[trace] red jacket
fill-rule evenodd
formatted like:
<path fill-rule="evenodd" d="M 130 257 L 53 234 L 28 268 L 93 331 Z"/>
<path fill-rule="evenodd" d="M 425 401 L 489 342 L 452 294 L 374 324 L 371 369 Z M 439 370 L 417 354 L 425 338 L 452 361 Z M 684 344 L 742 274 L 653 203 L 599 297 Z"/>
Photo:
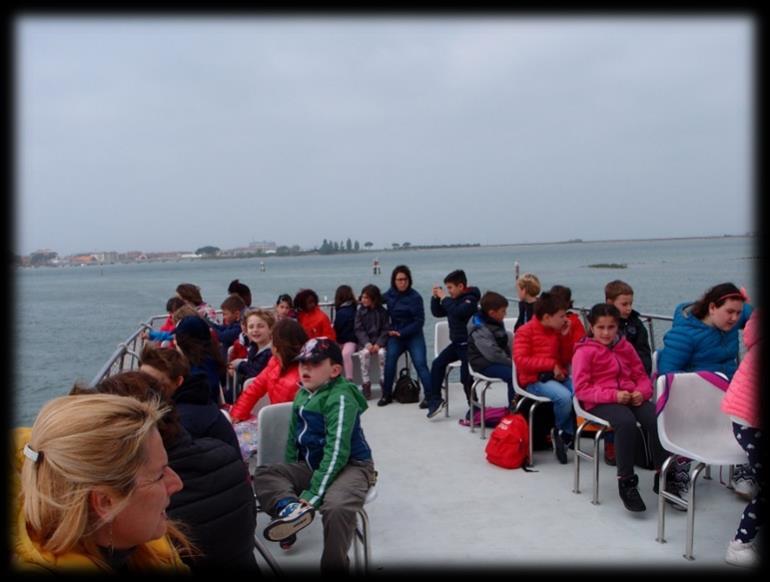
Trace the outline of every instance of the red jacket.
<path fill-rule="evenodd" d="M 543 326 L 539 319 L 534 318 L 519 328 L 514 335 L 513 350 L 513 357 L 519 386 L 524 387 L 538 381 L 538 375 L 542 372 L 552 372 L 557 364 L 566 374 L 569 369 L 574 345 L 571 334 L 563 335 L 558 331 Z"/>
<path fill-rule="evenodd" d="M 572 312 L 567 312 L 567 317 L 570 321 L 570 334 L 572 341 L 574 347 L 581 339 L 587 335 L 579 314 Z"/>
<path fill-rule="evenodd" d="M 585 410 L 589 410 L 599 404 L 608 403 L 617 403 L 617 391 L 641 392 L 644 402 L 652 397 L 652 385 L 639 356 L 634 347 L 623 337 L 614 346 L 606 346 L 592 338 L 587 337 L 575 346 L 574 355 L 572 359 L 572 377 L 574 392 Z"/>
<path fill-rule="evenodd" d="M 232 349 L 228 357 L 228 363 L 236 359 L 244 359 L 248 358 L 248 349 L 241 341 L 240 335 L 239 338 L 234 341 L 232 345 Z"/>
<path fill-rule="evenodd" d="M 258 401 L 267 393 L 271 404 L 293 401 L 299 386 L 299 373 L 298 364 L 293 363 L 285 372 L 281 372 L 280 365 L 276 357 L 272 356 L 263 371 L 250 382 L 233 406 L 230 412 L 231 418 L 239 420 L 245 420 L 249 418 L 252 410 Z"/>
<path fill-rule="evenodd" d="M 309 339 L 324 336 L 336 341 L 336 334 L 329 318 L 320 308 L 316 307 L 315 309 L 309 312 L 299 311 L 297 317 L 298 321 L 306 332 Z"/>

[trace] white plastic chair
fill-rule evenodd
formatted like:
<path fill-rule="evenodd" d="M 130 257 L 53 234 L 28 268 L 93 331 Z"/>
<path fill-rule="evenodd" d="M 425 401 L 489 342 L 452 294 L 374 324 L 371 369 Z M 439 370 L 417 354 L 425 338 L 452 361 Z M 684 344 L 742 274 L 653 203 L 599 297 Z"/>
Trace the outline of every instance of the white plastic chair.
<path fill-rule="evenodd" d="M 448 321 L 440 321 L 435 324 L 434 331 L 434 359 L 438 356 L 440 352 L 450 344 Z M 453 368 L 458 368 L 462 365 L 460 360 L 456 360 L 448 364 L 444 376 L 442 384 L 442 388 L 445 394 L 444 398 L 446 403 L 445 410 L 445 417 L 449 417 L 449 384 L 448 379 Z"/>
<path fill-rule="evenodd" d="M 258 416 L 257 443 L 257 466 L 284 462 L 286 448 L 292 412 L 292 402 L 265 406 L 259 410 Z M 371 545 L 369 531 L 369 518 L 363 506 L 358 512 L 358 521 L 354 535 L 354 555 L 357 569 L 367 572 L 369 565 L 371 553 Z M 377 498 L 376 484 L 368 490 L 364 503 L 364 506 Z M 359 542 L 363 549 L 363 558 L 362 563 L 359 559 L 360 550 Z M 255 538 L 259 538 L 256 531 Z"/>
<path fill-rule="evenodd" d="M 573 492 L 579 495 L 580 465 L 581 458 L 593 462 L 593 495 L 591 503 L 595 505 L 599 505 L 598 496 L 599 474 L 599 441 L 607 429 L 611 429 L 610 423 L 605 419 L 598 417 L 583 409 L 577 397 L 573 395 L 573 408 L 577 417 L 583 417 L 583 421 L 576 430 L 575 439 L 575 467 Z M 580 440 L 582 432 L 589 424 L 593 424 L 599 427 L 596 431 L 593 439 L 592 454 L 580 449 Z"/>
<path fill-rule="evenodd" d="M 527 391 L 520 386 L 517 381 L 515 363 L 513 363 L 512 368 L 513 387 L 515 394 L 519 397 L 514 410 L 518 413 L 526 398 L 533 401 L 530 407 L 529 412 L 528 424 L 529 428 L 529 466 L 534 466 L 533 453 L 533 432 L 534 418 L 536 407 L 544 403 L 553 403 L 549 397 L 535 395 Z"/>
<path fill-rule="evenodd" d="M 657 542 L 664 543 L 666 499 L 687 509 L 687 527 L 684 558 L 693 561 L 695 498 L 696 484 L 701 472 L 709 465 L 734 465 L 746 462 L 747 456 L 734 437 L 730 418 L 720 410 L 720 405 L 725 392 L 695 372 L 675 373 L 668 392 L 667 401 L 657 418 L 658 433 L 663 448 L 672 453 L 662 465 L 659 486 Z M 677 455 L 685 456 L 693 461 L 695 465 L 691 470 L 691 480 L 686 500 L 666 491 L 666 471 Z M 666 387 L 666 375 L 661 375 L 656 382 L 656 394 L 659 401 Z"/>
<path fill-rule="evenodd" d="M 481 434 L 481 439 L 485 439 L 486 426 L 485 423 L 485 400 L 486 392 L 493 384 L 501 384 L 505 387 L 507 393 L 507 382 L 499 378 L 488 377 L 474 370 L 469 362 L 469 372 L 473 380 L 470 399 L 470 432 L 474 432 L 474 409 L 478 404 L 474 397 L 476 393 L 476 386 L 484 382 L 484 387 L 481 392 L 480 414 Z M 513 343 L 513 332 L 507 329 L 508 342 L 511 347 Z M 515 369 L 514 371 L 514 387 L 515 385 Z M 512 404 L 508 403 L 509 407 Z"/>

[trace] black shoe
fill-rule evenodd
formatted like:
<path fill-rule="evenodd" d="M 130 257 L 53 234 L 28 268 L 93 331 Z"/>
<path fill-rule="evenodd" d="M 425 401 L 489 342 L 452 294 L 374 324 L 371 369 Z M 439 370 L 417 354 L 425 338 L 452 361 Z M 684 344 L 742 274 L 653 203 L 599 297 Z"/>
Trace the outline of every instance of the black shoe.
<path fill-rule="evenodd" d="M 554 452 L 560 464 L 568 464 L 567 452 L 568 444 L 569 443 L 565 442 L 563 433 L 559 430 L 560 431 L 556 431 L 554 436 L 553 441 Z"/>
<path fill-rule="evenodd" d="M 377 403 L 377 406 L 385 406 L 389 404 L 393 401 L 393 397 L 389 395 L 385 396 L 384 394 Z"/>
<path fill-rule="evenodd" d="M 426 399 L 423 399 L 419 404 L 419 408 L 422 409 L 428 409 L 429 407 L 429 405 Z"/>
<path fill-rule="evenodd" d="M 646 510 L 646 507 L 641 497 L 637 488 L 638 482 L 638 476 L 634 474 L 631 476 L 619 479 L 618 484 L 620 497 L 626 509 L 633 512 L 642 512 Z"/>
<path fill-rule="evenodd" d="M 431 419 L 438 415 L 441 410 L 443 410 L 446 405 L 445 400 L 441 399 L 437 401 L 430 404 L 428 408 L 427 418 Z"/>

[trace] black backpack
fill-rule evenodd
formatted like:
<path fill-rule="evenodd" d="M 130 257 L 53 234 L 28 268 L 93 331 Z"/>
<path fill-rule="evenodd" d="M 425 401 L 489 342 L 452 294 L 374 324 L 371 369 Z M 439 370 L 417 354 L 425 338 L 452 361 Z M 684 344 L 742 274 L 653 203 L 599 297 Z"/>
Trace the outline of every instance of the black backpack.
<path fill-rule="evenodd" d="M 410 377 L 408 366 L 401 369 L 393 391 L 393 396 L 394 400 L 400 403 L 414 403 L 419 401 L 420 397 L 420 386 L 415 380 Z"/>
<path fill-rule="evenodd" d="M 552 448 L 550 433 L 555 424 L 555 418 L 553 412 L 553 406 L 549 403 L 540 403 L 535 410 L 532 440 L 533 450 L 546 450 Z M 529 422 L 529 412 L 530 408 L 535 401 L 526 397 L 519 410 Z"/>

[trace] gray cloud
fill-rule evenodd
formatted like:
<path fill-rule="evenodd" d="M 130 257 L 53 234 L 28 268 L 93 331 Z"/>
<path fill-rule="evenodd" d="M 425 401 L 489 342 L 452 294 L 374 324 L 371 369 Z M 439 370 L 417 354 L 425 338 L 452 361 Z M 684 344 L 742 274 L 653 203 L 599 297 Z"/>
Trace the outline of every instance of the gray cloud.
<path fill-rule="evenodd" d="M 225 248 L 244 245 L 254 238 L 310 247 L 326 238 L 419 243 L 476 242 L 487 243 L 739 233 L 752 229 L 751 167 L 753 24 L 749 18 L 370 18 L 119 19 L 26 17 L 17 20 L 18 130 L 17 253 L 50 246 L 63 254 L 88 250 L 182 250 L 212 244 Z"/>

